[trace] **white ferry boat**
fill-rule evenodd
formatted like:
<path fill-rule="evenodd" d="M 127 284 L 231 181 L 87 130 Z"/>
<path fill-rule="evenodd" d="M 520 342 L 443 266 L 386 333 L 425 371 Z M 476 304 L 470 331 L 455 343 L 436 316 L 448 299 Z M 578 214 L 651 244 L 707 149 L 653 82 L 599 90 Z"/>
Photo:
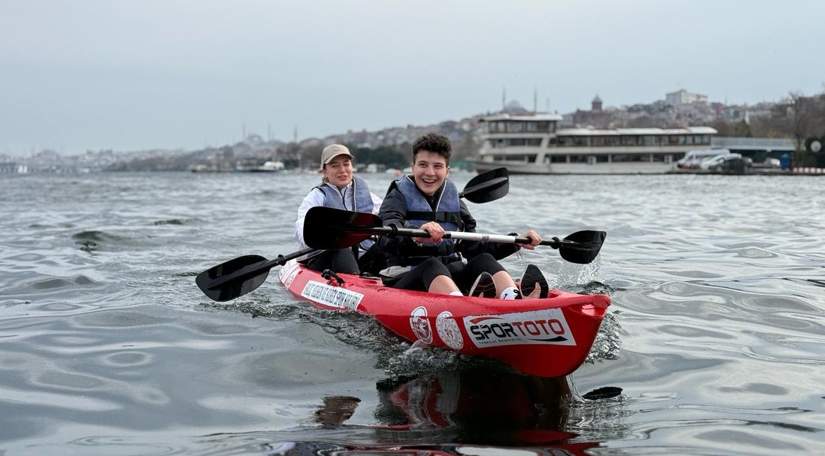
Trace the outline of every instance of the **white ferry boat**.
<path fill-rule="evenodd" d="M 673 129 L 643 128 L 596 129 L 588 128 L 561 128 L 562 115 L 536 113 L 523 115 L 501 114 L 482 118 L 487 130 L 477 159 L 471 161 L 479 173 L 500 167 L 507 167 L 510 174 L 661 174 L 673 169 L 675 162 L 684 156 L 687 151 L 694 149 L 711 149 L 711 137 L 717 133 L 715 129 L 704 126 Z"/>

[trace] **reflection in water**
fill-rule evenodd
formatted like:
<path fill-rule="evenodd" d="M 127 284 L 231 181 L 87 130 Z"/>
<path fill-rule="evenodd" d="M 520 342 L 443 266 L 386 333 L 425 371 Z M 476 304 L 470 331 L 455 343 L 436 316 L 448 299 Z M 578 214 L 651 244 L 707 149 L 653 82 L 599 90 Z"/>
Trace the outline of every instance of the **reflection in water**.
<path fill-rule="evenodd" d="M 351 396 L 332 396 L 323 398 L 323 406 L 315 412 L 314 417 L 316 423 L 326 426 L 340 426 L 351 417 L 361 400 Z"/>
<path fill-rule="evenodd" d="M 379 404 L 373 412 L 378 424 L 373 426 L 344 425 L 362 400 L 351 396 L 329 396 L 323 398 L 323 405 L 313 413 L 313 421 L 327 429 L 372 430 L 371 443 L 357 444 L 351 437 L 341 440 L 280 443 L 272 446 L 272 455 L 334 454 L 339 455 L 371 454 L 450 455 L 475 453 L 467 450 L 472 446 L 485 447 L 488 452 L 494 448 L 526 451 L 530 454 L 583 455 L 585 449 L 597 447 L 599 443 L 578 441 L 579 435 L 565 430 L 573 406 L 582 400 L 575 397 L 567 378 L 540 378 L 478 368 L 448 371 L 411 378 L 393 378 L 380 381 L 377 385 Z M 619 395 L 622 389 L 607 387 L 585 394 L 589 401 L 608 400 Z M 315 438 L 323 433 L 314 433 Z"/>

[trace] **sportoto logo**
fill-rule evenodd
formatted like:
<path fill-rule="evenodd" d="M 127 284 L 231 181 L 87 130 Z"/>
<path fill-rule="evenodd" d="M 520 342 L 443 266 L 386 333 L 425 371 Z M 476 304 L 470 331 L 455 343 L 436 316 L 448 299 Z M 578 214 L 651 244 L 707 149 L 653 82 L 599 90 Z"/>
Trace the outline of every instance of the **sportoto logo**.
<path fill-rule="evenodd" d="M 428 344 L 432 343 L 432 329 L 427 317 L 427 311 L 425 307 L 421 306 L 413 310 L 410 317 L 410 325 L 413 332 L 419 340 Z"/>
<path fill-rule="evenodd" d="M 493 346 L 527 344 L 576 345 L 575 341 L 561 309 L 545 309 L 536 311 L 509 314 L 472 316 L 464 317 L 463 322 L 471 340 L 478 348 Z"/>

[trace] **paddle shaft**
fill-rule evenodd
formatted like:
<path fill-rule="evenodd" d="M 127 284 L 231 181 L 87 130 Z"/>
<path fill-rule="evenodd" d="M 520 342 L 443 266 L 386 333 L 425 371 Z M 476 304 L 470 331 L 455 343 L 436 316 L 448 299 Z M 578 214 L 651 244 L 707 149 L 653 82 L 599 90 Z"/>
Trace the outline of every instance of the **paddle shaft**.
<path fill-rule="evenodd" d="M 442 238 L 449 239 L 500 243 L 531 244 L 531 239 L 524 237 L 520 237 L 508 235 L 485 234 L 479 233 L 446 231 Z M 392 226 L 383 226 L 385 227 L 363 228 L 360 227 L 354 230 L 358 232 L 393 237 L 397 236 L 410 237 L 418 237 L 427 238 L 431 236 L 427 231 L 419 229 L 399 228 Z M 547 240 L 541 241 L 540 245 L 545 245 L 557 249 L 564 245 L 578 246 L 578 243 L 570 241 L 565 241 L 554 238 L 553 240 Z"/>

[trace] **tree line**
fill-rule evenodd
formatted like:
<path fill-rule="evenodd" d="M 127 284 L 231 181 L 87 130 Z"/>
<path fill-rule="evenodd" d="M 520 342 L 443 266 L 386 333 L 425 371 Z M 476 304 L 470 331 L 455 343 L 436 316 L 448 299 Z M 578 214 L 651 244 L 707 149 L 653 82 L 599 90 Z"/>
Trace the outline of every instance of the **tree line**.
<path fill-rule="evenodd" d="M 797 92 L 791 92 L 787 99 L 775 104 L 772 108 L 769 115 L 754 118 L 748 123 L 743 121 L 735 122 L 729 122 L 723 119 L 717 119 L 709 125 L 718 131 L 717 136 L 742 137 L 791 138 L 796 142 L 796 150 L 793 161 L 796 166 L 817 166 L 824 163 L 825 151 L 815 153 L 808 150 L 811 143 L 818 138 L 825 145 L 825 92 L 812 96 L 805 96 Z"/>

